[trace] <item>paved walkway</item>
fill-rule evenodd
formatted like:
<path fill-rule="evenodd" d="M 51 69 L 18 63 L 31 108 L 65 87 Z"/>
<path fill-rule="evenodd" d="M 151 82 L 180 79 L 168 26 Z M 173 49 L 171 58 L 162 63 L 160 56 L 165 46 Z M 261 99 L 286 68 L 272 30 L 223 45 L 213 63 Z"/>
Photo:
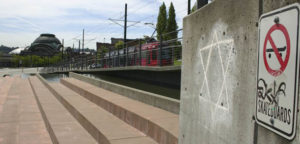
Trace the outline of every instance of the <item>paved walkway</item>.
<path fill-rule="evenodd" d="M 29 79 L 22 79 L 19 75 L 14 77 L 6 77 L 0 79 L 0 143 L 3 144 L 48 144 L 52 143 L 52 142 L 48 133 L 45 126 L 39 110 L 28 80 Z"/>
<path fill-rule="evenodd" d="M 42 67 L 38 68 L 0 68 L 0 77 L 3 77 L 3 75 L 8 75 L 6 74 L 13 75 L 19 75 L 26 74 L 35 73 L 39 72 L 42 68 Z"/>

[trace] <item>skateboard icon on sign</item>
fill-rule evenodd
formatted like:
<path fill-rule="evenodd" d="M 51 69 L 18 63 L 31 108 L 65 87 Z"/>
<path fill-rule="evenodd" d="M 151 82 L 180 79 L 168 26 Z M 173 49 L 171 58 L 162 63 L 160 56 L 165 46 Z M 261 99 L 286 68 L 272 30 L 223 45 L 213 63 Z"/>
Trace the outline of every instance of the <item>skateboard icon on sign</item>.
<path fill-rule="evenodd" d="M 282 57 L 282 53 L 285 52 L 286 52 L 286 46 L 285 46 L 281 48 L 278 48 L 278 51 L 280 55 L 280 57 Z M 276 54 L 275 53 L 273 48 L 269 48 L 265 51 L 268 53 L 268 57 L 271 58 L 271 53 L 272 53 Z"/>
<path fill-rule="evenodd" d="M 266 35 L 263 47 L 263 56 L 265 67 L 269 74 L 270 74 L 275 77 L 276 77 L 282 74 L 286 68 L 289 60 L 290 52 L 290 38 L 287 30 L 284 25 L 280 24 L 274 24 L 269 30 Z M 286 46 L 282 47 L 278 47 L 278 45 L 276 45 L 271 35 L 274 31 L 278 31 L 284 34 L 284 40 L 286 44 Z M 271 67 L 270 64 L 272 64 L 276 63 L 276 60 L 279 64 L 278 67 Z M 275 55 L 275 59 L 271 59 L 272 55 L 271 53 L 272 53 Z M 271 49 L 269 46 L 267 49 L 267 44 L 268 42 L 271 46 Z M 266 60 L 269 58 L 271 60 Z"/>

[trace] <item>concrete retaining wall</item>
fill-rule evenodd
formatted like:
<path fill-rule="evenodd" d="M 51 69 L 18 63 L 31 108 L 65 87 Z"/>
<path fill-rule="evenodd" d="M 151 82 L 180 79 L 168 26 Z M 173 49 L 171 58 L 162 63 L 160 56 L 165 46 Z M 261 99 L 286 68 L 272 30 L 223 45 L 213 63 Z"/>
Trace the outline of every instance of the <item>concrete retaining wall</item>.
<path fill-rule="evenodd" d="M 101 80 L 94 79 L 78 74 L 71 72 L 70 71 L 69 76 L 70 77 L 75 78 L 94 85 L 108 90 L 119 94 L 130 98 L 136 100 L 140 101 L 147 104 L 163 109 L 173 113 L 178 114 L 179 112 L 179 101 L 175 99 L 173 99 L 159 95 L 147 92 L 132 88 L 124 86 L 109 82 Z"/>
<path fill-rule="evenodd" d="M 300 144 L 299 123 L 296 137 L 293 141 L 289 141 L 266 129 L 255 124 L 256 73 L 257 69 L 257 45 L 258 35 L 259 5 L 264 13 L 294 2 L 297 0 L 280 0 L 282 1 L 266 0 L 262 1 L 256 0 L 214 0 L 214 1 L 192 14 L 184 18 L 183 25 L 183 60 L 181 82 L 180 128 L 179 143 L 184 144 L 296 144 Z"/>
<path fill-rule="evenodd" d="M 95 71 L 85 72 L 82 74 L 96 74 L 104 76 L 116 77 L 119 78 L 132 80 L 139 81 L 156 85 L 161 85 L 165 87 L 169 87 L 175 89 L 180 89 L 180 82 L 181 70 L 179 69 L 180 70 L 164 71 L 156 71 L 136 70 L 131 70 L 121 71 L 123 70 L 117 71 L 118 70 L 112 71 Z M 80 73 L 82 72 L 78 72 L 76 73 Z"/>

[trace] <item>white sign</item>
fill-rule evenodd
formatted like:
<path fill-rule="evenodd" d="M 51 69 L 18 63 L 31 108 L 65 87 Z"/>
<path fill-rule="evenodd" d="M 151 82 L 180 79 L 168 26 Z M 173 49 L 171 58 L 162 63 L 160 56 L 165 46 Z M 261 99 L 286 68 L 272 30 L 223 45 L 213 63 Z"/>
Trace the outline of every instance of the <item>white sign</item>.
<path fill-rule="evenodd" d="M 261 16 L 259 26 L 258 60 L 257 75 L 257 85 L 256 108 L 256 120 L 258 124 L 290 140 L 294 139 L 296 132 L 297 109 L 298 101 L 298 90 L 299 68 L 299 56 L 300 54 L 298 49 L 299 35 L 299 4 L 295 4 L 267 13 Z"/>

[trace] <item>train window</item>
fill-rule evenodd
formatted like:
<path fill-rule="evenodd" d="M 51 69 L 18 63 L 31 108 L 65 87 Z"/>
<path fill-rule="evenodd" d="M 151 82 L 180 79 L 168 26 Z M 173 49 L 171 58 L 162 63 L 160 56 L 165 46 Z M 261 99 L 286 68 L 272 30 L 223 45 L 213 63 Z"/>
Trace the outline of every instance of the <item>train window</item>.
<path fill-rule="evenodd" d="M 152 50 L 152 60 L 156 60 L 157 58 L 157 50 Z"/>
<path fill-rule="evenodd" d="M 147 57 L 146 52 L 147 51 L 143 51 L 141 52 L 142 58 L 146 58 Z"/>
<path fill-rule="evenodd" d="M 162 59 L 166 59 L 166 60 L 171 58 L 170 54 L 170 50 L 166 49 L 165 49 L 163 50 L 162 51 Z"/>
<path fill-rule="evenodd" d="M 150 52 L 148 51 L 146 52 L 147 58 L 147 64 L 150 64 L 151 59 L 150 58 Z"/>

